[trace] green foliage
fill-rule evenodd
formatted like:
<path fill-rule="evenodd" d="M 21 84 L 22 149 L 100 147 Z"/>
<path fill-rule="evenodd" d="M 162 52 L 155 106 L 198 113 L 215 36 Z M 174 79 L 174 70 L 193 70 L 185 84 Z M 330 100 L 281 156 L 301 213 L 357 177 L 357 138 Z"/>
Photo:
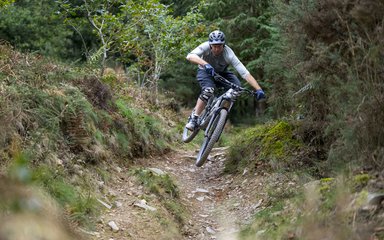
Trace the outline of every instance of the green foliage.
<path fill-rule="evenodd" d="M 74 28 L 80 35 L 82 37 L 80 30 L 86 24 L 90 24 L 90 26 L 93 30 L 94 35 L 98 38 L 100 45 L 96 52 L 93 56 L 88 56 L 89 52 L 86 53 L 89 60 L 99 62 L 100 60 L 101 68 L 101 76 L 103 76 L 107 58 L 116 36 L 123 26 L 120 18 L 119 20 L 119 8 L 124 2 L 119 0 L 109 1 L 96 0 L 98 1 L 85 1 L 72 3 L 67 1 L 58 1 L 60 6 L 61 14 L 65 22 Z M 86 44 L 83 39 L 83 44 Z"/>
<path fill-rule="evenodd" d="M 0 38 L 10 42 L 11 44 L 24 51 L 36 51 L 44 55 L 59 58 L 64 58 L 70 55 L 68 51 L 69 47 L 71 44 L 69 37 L 71 35 L 71 31 L 64 25 L 55 13 L 57 9 L 55 1 L 46 0 L 42 1 L 34 0 L 18 0 L 11 5 L 5 8 L 1 9 L 0 20 Z"/>
<path fill-rule="evenodd" d="M 299 146 L 299 143 L 292 139 L 292 126 L 285 122 L 279 122 L 268 130 L 262 139 L 263 148 L 261 153 L 261 157 L 266 157 L 270 156 L 271 157 L 282 158 L 290 151 L 294 150 L 295 145 Z"/>
<path fill-rule="evenodd" d="M 18 151 L 14 153 L 13 160 L 13 162 L 9 169 L 9 176 L 14 179 L 21 182 L 28 183 L 31 181 L 31 171 L 29 168 L 30 156 L 24 152 L 20 152 L 20 150 L 16 150 Z"/>
<path fill-rule="evenodd" d="M 15 1 L 13 0 L 1 0 L 0 3 L 0 8 L 3 8 L 7 6 L 8 5 L 9 5 Z"/>
<path fill-rule="evenodd" d="M 381 128 L 377 128 L 373 122 L 381 122 L 384 116 L 381 106 L 383 101 L 382 97 L 383 85 L 378 77 L 383 65 L 382 60 L 377 53 L 382 50 L 382 46 L 379 42 L 382 34 L 378 24 L 383 18 L 384 5 L 376 1 L 369 1 L 369 3 L 354 3 L 350 4 L 343 1 L 291 1 L 287 3 L 275 1 L 277 13 L 273 19 L 273 23 L 280 29 L 280 36 L 282 47 L 271 48 L 269 53 L 273 68 L 269 68 L 269 74 L 275 77 L 273 83 L 276 88 L 274 99 L 279 100 L 274 102 L 272 107 L 277 110 L 282 106 L 287 110 L 293 110 L 294 115 L 298 113 L 306 118 L 307 123 L 312 123 L 316 131 L 312 132 L 312 139 L 321 139 L 317 143 L 322 145 L 329 154 L 328 158 L 330 166 L 336 167 L 345 164 L 364 162 L 378 167 L 383 165 L 381 161 L 383 142 Z M 281 59 L 283 68 L 279 73 L 279 59 Z M 366 12 L 372 13 L 367 17 Z"/>
<path fill-rule="evenodd" d="M 195 106 L 196 102 L 198 96 L 200 91 L 200 87 L 196 78 L 196 70 L 197 66 L 191 63 L 186 60 L 182 61 L 180 60 L 173 64 L 173 66 L 166 70 L 162 75 L 159 83 L 162 89 L 166 90 L 168 95 L 170 95 L 174 97 L 180 105 L 189 107 L 191 108 Z"/>
<path fill-rule="evenodd" d="M 66 67 L 56 62 L 31 54 L 21 54 L 7 45 L 0 45 L 0 62 L 4 70 L 0 80 L 1 122 L 3 126 L 0 130 L 1 167 L 5 169 L 10 161 L 9 175 L 18 181 L 29 184 L 33 183 L 43 187 L 60 205 L 68 216 L 76 222 L 82 225 L 89 223 L 97 211 L 95 199 L 88 170 L 81 176 L 83 181 L 79 181 L 76 186 L 70 183 L 69 178 L 80 178 L 78 174 L 73 172 L 75 163 L 83 165 L 88 169 L 93 170 L 108 160 L 121 159 L 121 164 L 128 164 L 127 160 L 134 156 L 142 156 L 166 151 L 172 138 L 163 124 L 163 120 L 158 119 L 150 112 L 138 107 L 140 105 L 136 99 L 121 95 L 117 95 L 116 105 L 107 87 L 97 77 L 84 77 L 93 73 L 82 70 Z M 176 203 L 169 203 L 170 210 L 179 216 L 179 208 Z M 136 90 L 122 84 L 118 94 Z M 108 176 L 102 171 L 98 173 L 106 181 Z M 128 102 L 137 107 L 127 107 Z"/>
<path fill-rule="evenodd" d="M 200 3 L 201 5 L 201 1 L 199 0 L 161 0 L 160 2 L 163 4 L 170 6 L 170 7 L 172 10 L 172 12 L 175 17 L 180 16 L 186 15 L 193 7 Z"/>
<path fill-rule="evenodd" d="M 119 46 L 122 56 L 121 60 L 129 64 L 129 70 L 132 78 L 137 79 L 140 86 L 148 86 L 156 92 L 158 89 L 158 82 L 161 74 L 182 56 L 186 55 L 186 52 L 190 50 L 192 41 L 201 34 L 202 30 L 201 24 L 203 19 L 198 9 L 192 10 L 183 17 L 172 17 L 170 9 L 167 6 L 160 4 L 158 0 L 149 0 L 139 4 L 133 3 L 128 3 L 123 6 L 123 10 L 136 24 L 126 29 L 118 41 L 121 45 Z"/>
<path fill-rule="evenodd" d="M 368 174 L 357 174 L 359 175 L 354 176 L 353 183 L 356 189 L 360 189 L 367 186 L 369 180 L 373 178 Z"/>
<path fill-rule="evenodd" d="M 155 90 L 156 96 L 158 89 L 158 81 L 161 74 L 168 65 L 176 60 L 180 54 L 188 47 L 188 44 L 196 34 L 192 29 L 197 27 L 202 17 L 197 10 L 193 10 L 182 17 L 172 17 L 170 8 L 156 0 L 136 1 L 125 1 L 117 0 L 113 1 L 97 1 L 78 3 L 70 3 L 66 1 L 59 1 L 61 9 L 61 14 L 67 23 L 73 27 L 82 36 L 80 29 L 89 22 L 99 40 L 99 49 L 94 55 L 87 58 L 90 60 L 101 61 L 102 71 L 102 76 L 106 64 L 107 58 L 116 59 L 113 55 L 118 56 L 118 60 L 129 66 L 129 74 L 131 79 L 135 79 L 140 86 L 148 86 Z M 84 22 L 84 16 L 89 20 Z"/>
<path fill-rule="evenodd" d="M 361 210 L 366 207 L 368 194 L 366 188 L 360 189 L 356 189 L 354 183 L 356 178 L 360 178 L 360 175 L 355 176 L 344 174 L 345 175 L 333 178 L 323 178 L 319 180 L 309 182 L 293 190 L 294 194 L 284 195 L 280 195 L 279 198 L 272 200 L 263 208 L 255 214 L 251 223 L 246 225 L 240 232 L 240 239 L 321 239 L 325 237 L 329 237 L 333 239 L 360 239 L 367 235 L 378 236 L 378 233 L 372 233 L 371 229 L 381 224 L 381 221 L 377 220 L 372 212 Z M 362 176 L 365 180 L 368 176 Z"/>
<path fill-rule="evenodd" d="M 149 115 L 144 113 L 142 110 L 135 108 L 129 107 L 127 102 L 122 99 L 118 99 L 116 102 L 116 106 L 129 125 L 131 137 L 130 139 L 133 145 L 133 154 L 140 156 L 145 155 L 150 152 L 150 150 L 162 152 L 168 148 L 166 143 L 170 136 L 164 131 L 162 129 L 161 125 L 156 119 Z"/>

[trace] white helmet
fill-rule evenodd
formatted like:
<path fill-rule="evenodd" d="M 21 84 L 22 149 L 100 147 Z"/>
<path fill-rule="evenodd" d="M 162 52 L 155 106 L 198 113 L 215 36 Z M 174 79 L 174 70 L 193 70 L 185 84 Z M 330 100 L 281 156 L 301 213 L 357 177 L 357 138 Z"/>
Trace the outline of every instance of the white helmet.
<path fill-rule="evenodd" d="M 216 30 L 212 32 L 209 35 L 209 44 L 225 44 L 225 36 L 223 32 L 218 30 Z"/>

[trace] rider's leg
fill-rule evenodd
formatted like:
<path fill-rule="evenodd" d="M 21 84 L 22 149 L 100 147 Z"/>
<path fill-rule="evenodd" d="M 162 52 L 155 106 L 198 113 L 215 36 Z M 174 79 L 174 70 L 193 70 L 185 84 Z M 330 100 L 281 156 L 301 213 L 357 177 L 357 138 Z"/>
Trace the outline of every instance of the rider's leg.
<path fill-rule="evenodd" d="M 201 113 L 204 109 L 207 103 L 212 96 L 213 98 L 214 92 L 214 87 L 206 87 L 204 88 L 203 88 L 201 93 L 198 99 L 195 107 L 194 112 L 196 115 L 200 116 Z"/>
<path fill-rule="evenodd" d="M 200 115 L 204 109 L 206 105 L 206 102 L 204 101 L 199 97 L 197 101 L 196 105 L 194 109 L 194 114 L 198 116 L 200 116 Z"/>
<path fill-rule="evenodd" d="M 197 75 L 197 79 L 199 83 L 202 90 L 200 95 L 193 110 L 191 115 L 188 120 L 188 122 L 185 127 L 191 130 L 192 130 L 197 126 L 198 122 L 197 120 L 200 115 L 203 111 L 210 97 L 212 97 L 214 93 L 215 84 L 213 80 L 212 76 L 208 75 L 204 70 L 200 69 L 199 68 Z"/>
<path fill-rule="evenodd" d="M 194 113 L 199 116 L 201 114 L 204 109 L 207 102 L 208 102 L 209 98 L 213 96 L 215 87 L 216 87 L 215 83 L 212 76 L 211 76 L 203 70 L 202 69 L 198 69 L 197 75 L 197 79 L 202 90 L 200 94 L 194 109 Z"/>
<path fill-rule="evenodd" d="M 206 105 L 206 104 L 211 97 L 213 97 L 214 92 L 214 88 L 213 87 L 210 87 L 203 89 L 198 99 L 194 109 L 188 120 L 188 124 L 187 122 L 186 127 L 187 128 L 190 130 L 191 130 L 195 129 L 198 125 L 198 118 L 203 111 Z"/>

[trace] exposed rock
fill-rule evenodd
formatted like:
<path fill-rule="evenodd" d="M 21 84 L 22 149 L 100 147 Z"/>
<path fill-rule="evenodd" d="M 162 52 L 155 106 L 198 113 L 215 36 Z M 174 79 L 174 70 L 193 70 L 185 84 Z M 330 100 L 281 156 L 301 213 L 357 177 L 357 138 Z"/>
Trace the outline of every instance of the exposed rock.
<path fill-rule="evenodd" d="M 108 225 L 111 229 L 113 232 L 118 232 L 120 230 L 116 223 L 114 221 L 110 221 L 109 220 Z"/>
<path fill-rule="evenodd" d="M 196 199 L 201 202 L 204 201 L 205 197 L 197 197 Z"/>
<path fill-rule="evenodd" d="M 216 232 L 210 227 L 206 227 L 206 231 L 211 234 L 215 234 Z"/>
<path fill-rule="evenodd" d="M 148 170 L 149 170 L 157 175 L 161 176 L 167 174 L 165 172 L 160 169 L 156 168 L 148 168 Z"/>
<path fill-rule="evenodd" d="M 193 192 L 196 193 L 207 193 L 208 195 L 209 191 L 208 190 L 200 188 L 198 188 Z"/>
<path fill-rule="evenodd" d="M 112 206 L 99 199 L 96 200 L 99 202 L 104 206 L 109 209 L 113 208 L 112 207 Z"/>
<path fill-rule="evenodd" d="M 118 208 L 122 207 L 123 204 L 119 201 L 115 201 L 115 206 Z"/>
<path fill-rule="evenodd" d="M 157 209 L 148 205 L 147 206 L 146 200 L 143 199 L 138 202 L 134 203 L 134 207 L 135 206 L 142 208 L 146 210 L 152 211 L 156 211 Z"/>

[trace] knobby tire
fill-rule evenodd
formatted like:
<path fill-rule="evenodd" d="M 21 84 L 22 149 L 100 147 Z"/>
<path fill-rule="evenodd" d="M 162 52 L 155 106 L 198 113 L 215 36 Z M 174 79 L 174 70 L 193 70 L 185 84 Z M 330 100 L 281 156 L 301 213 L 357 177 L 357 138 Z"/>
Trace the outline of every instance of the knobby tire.
<path fill-rule="evenodd" d="M 201 128 L 200 126 L 192 131 L 184 127 L 183 133 L 182 136 L 182 140 L 184 143 L 188 143 L 192 141 L 198 133 Z M 199 120 L 206 117 L 207 114 L 209 114 L 205 108 L 201 115 L 201 116 Z M 212 102 L 212 100 L 211 100 L 208 102 L 209 106 Z"/>
<path fill-rule="evenodd" d="M 206 135 L 204 139 L 204 141 L 201 147 L 195 164 L 197 167 L 201 167 L 206 161 L 214 145 L 218 140 L 221 134 L 225 124 L 227 116 L 228 113 L 226 109 L 221 109 L 219 112 L 211 121 L 213 121 L 209 129 L 206 130 Z"/>
<path fill-rule="evenodd" d="M 188 142 L 192 141 L 199 131 L 199 128 L 196 128 L 196 129 L 192 131 L 188 129 L 185 126 L 184 128 L 182 137 L 182 141 L 185 143 L 190 143 Z"/>

